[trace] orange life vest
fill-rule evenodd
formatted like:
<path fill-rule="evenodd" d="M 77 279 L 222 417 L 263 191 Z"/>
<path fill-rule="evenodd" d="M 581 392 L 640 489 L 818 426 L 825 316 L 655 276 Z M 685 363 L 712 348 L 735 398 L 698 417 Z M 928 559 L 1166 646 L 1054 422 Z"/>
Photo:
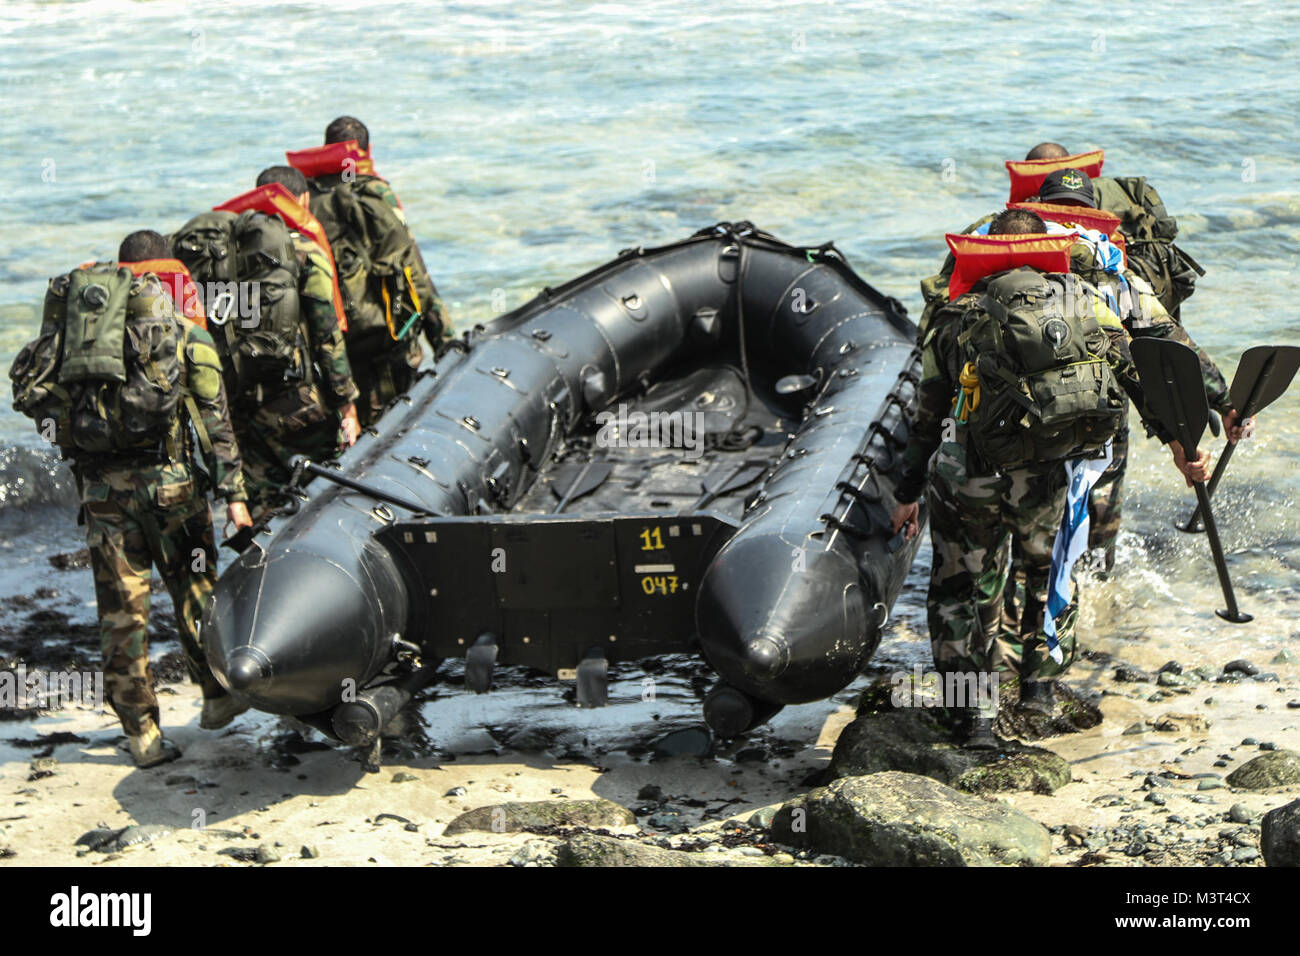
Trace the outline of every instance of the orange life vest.
<path fill-rule="evenodd" d="M 970 234 L 947 234 L 945 238 L 954 256 L 956 264 L 949 283 L 949 300 L 953 301 L 965 293 L 982 278 L 1023 266 L 1030 266 L 1049 272 L 1070 272 L 1070 249 L 1076 240 L 1073 235 L 1049 236 L 1040 234 L 983 236 Z"/>
<path fill-rule="evenodd" d="M 1029 202 L 1010 202 L 1006 204 L 1008 209 L 1015 208 L 1034 212 L 1046 221 L 1053 221 L 1067 226 L 1074 225 L 1103 233 L 1127 255 L 1124 238 L 1119 230 L 1121 221 L 1120 217 L 1107 211 L 1083 207 Z"/>
<path fill-rule="evenodd" d="M 343 173 L 348 170 L 347 161 L 352 160 L 352 171 L 368 175 L 375 175 L 373 163 L 368 150 L 362 151 L 355 140 L 349 140 L 344 142 L 334 143 L 302 150 L 285 152 L 289 165 L 303 173 L 307 178 Z"/>
<path fill-rule="evenodd" d="M 249 210 L 253 210 L 279 217 L 289 228 L 309 237 L 319 245 L 329 257 L 335 273 L 332 278 L 334 306 L 340 329 L 347 332 L 347 321 L 332 252 L 325 230 L 308 208 L 301 205 L 289 190 L 280 183 L 271 183 L 264 186 L 256 187 L 213 208 L 218 211 L 228 211 L 236 214 Z"/>
<path fill-rule="evenodd" d="M 1005 165 L 1010 178 L 1010 202 L 1021 202 L 1037 195 L 1043 181 L 1053 171 L 1072 168 L 1080 170 L 1091 178 L 1100 176 L 1104 162 L 1104 149 L 1055 159 L 1013 161 L 1006 161 Z"/>
<path fill-rule="evenodd" d="M 177 307 L 187 319 L 206 330 L 207 326 L 202 300 L 188 270 L 183 263 L 175 259 L 155 259 L 136 262 L 120 262 L 119 266 L 129 269 L 133 275 L 142 276 L 150 272 L 158 277 L 164 289 Z"/>

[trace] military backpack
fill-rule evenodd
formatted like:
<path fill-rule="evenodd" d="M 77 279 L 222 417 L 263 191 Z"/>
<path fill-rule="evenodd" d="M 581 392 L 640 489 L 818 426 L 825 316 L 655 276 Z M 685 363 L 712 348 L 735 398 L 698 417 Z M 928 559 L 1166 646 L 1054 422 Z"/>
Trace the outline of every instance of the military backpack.
<path fill-rule="evenodd" d="M 1105 357 L 1110 341 L 1094 315 L 1094 294 L 1072 273 L 1044 273 L 1024 266 L 991 279 L 980 294 L 969 294 L 958 301 L 964 308 L 956 338 L 960 390 L 955 401 L 954 416 L 965 423 L 970 445 L 987 467 L 1005 469 L 1099 455 L 1119 427 L 1126 408 L 1123 393 Z"/>
<path fill-rule="evenodd" d="M 1162 304 L 1171 316 L 1177 316 L 1179 305 L 1194 293 L 1197 277 L 1205 274 L 1203 269 L 1184 251 L 1174 243 L 1178 230 L 1177 222 L 1167 211 L 1156 190 L 1142 177 L 1101 177 L 1093 181 L 1098 207 L 1121 217 L 1120 231 L 1126 242 L 1129 267 L 1147 280 Z"/>
<path fill-rule="evenodd" d="M 417 287 L 425 268 L 409 229 L 384 197 L 383 180 L 363 175 L 350 180 L 333 175 L 309 180 L 311 188 L 311 210 L 323 226 L 335 258 L 340 290 L 348 321 L 347 341 L 349 355 L 362 360 L 408 347 L 409 340 L 419 334 L 422 309 L 430 304 L 421 302 Z"/>
<path fill-rule="evenodd" d="M 299 263 L 289 230 L 279 218 L 249 210 L 237 215 L 223 211 L 206 212 L 190 220 L 172 237 L 175 253 L 186 265 L 202 291 L 209 324 L 216 327 L 214 337 L 225 369 L 229 393 L 236 402 L 263 388 L 276 390 L 311 381 L 312 371 L 299 309 L 298 287 Z"/>
<path fill-rule="evenodd" d="M 43 436 L 55 442 L 67 457 L 123 454 L 146 449 L 163 450 L 164 443 L 174 436 L 182 394 L 184 329 L 162 285 L 151 275 L 136 278 L 129 269 L 98 262 L 51 280 L 46 294 L 40 335 L 19 352 L 10 369 L 15 410 L 35 420 Z"/>

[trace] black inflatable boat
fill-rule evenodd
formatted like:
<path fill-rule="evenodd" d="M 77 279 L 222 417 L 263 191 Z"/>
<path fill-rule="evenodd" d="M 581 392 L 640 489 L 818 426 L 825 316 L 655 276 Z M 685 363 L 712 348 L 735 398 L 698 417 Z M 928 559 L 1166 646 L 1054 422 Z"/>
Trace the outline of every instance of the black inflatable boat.
<path fill-rule="evenodd" d="M 825 698 L 848 684 L 872 656 L 918 544 L 892 536 L 888 513 L 920 370 L 914 328 L 901 306 L 860 279 L 834 247 L 792 247 L 746 224 L 723 223 L 669 246 L 623 251 L 616 259 L 469 333 L 336 466 L 299 465 L 310 484 L 290 509 L 257 534 L 222 576 L 202 625 L 210 661 L 222 684 L 260 710 L 297 716 L 349 745 L 373 744 L 387 722 L 450 656 L 465 657 L 467 687 L 486 692 L 496 665 L 527 665 L 576 682 L 579 705 L 603 705 L 608 663 L 671 652 L 701 650 L 720 678 L 704 703 L 704 718 L 717 734 L 734 737 L 787 705 Z"/>

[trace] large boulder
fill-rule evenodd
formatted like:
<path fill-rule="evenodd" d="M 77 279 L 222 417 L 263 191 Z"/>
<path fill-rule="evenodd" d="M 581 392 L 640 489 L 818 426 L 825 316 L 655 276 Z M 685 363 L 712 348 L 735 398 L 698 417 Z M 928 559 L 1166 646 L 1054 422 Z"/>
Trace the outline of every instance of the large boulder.
<path fill-rule="evenodd" d="M 1069 765 L 1059 756 L 1047 750 L 1004 740 L 1002 748 L 993 751 L 967 750 L 956 744 L 950 731 L 932 713 L 918 708 L 860 715 L 841 732 L 833 753 L 831 767 L 834 776 L 847 777 L 894 771 L 931 777 L 945 784 L 974 793 L 1022 790 L 1050 794 L 1072 780 Z"/>
<path fill-rule="evenodd" d="M 714 854 L 693 853 L 662 848 L 632 840 L 579 832 L 570 837 L 557 851 L 556 862 L 559 867 L 695 867 L 724 865 Z"/>
<path fill-rule="evenodd" d="M 1263 817 L 1260 846 L 1266 865 L 1272 867 L 1293 867 L 1300 866 L 1300 799 L 1267 812 Z"/>
<path fill-rule="evenodd" d="M 636 821 L 633 813 L 626 808 L 607 800 L 595 800 L 515 802 L 477 808 L 455 818 L 444 830 L 444 836 L 476 831 L 503 833 L 520 831 L 530 827 L 571 826 L 601 827 L 634 825 Z"/>
<path fill-rule="evenodd" d="M 958 792 L 928 777 L 898 772 L 886 772 L 838 779 L 781 806 L 769 834 L 776 842 L 838 855 L 869 865 L 903 866 L 1047 865 L 1052 841 L 1046 829 L 1019 811 Z"/>
<path fill-rule="evenodd" d="M 1287 750 L 1279 750 L 1260 754 L 1248 761 L 1231 773 L 1225 780 L 1230 786 L 1254 790 L 1265 789 L 1277 786 L 1289 786 L 1300 784 L 1300 754 Z"/>

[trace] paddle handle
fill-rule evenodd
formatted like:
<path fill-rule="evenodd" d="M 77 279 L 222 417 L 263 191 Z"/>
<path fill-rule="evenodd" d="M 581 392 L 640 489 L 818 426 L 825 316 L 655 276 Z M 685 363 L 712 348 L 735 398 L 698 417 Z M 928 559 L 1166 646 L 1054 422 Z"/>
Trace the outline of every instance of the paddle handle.
<path fill-rule="evenodd" d="M 1219 615 L 1229 621 L 1240 622 L 1251 619 L 1241 614 L 1238 607 L 1215 521 L 1211 510 L 1209 493 L 1204 483 L 1195 481 L 1194 486 L 1199 502 L 1199 511 L 1204 517 L 1205 526 L 1221 588 L 1225 598 L 1226 610 Z"/>
<path fill-rule="evenodd" d="M 1228 463 L 1231 459 L 1237 443 L 1228 442 L 1222 453 L 1206 488 L 1207 498 L 1213 496 L 1219 484 Z M 1202 530 L 1201 526 L 1202 514 L 1202 507 L 1199 503 L 1185 526 L 1185 530 L 1191 533 L 1198 533 Z"/>
<path fill-rule="evenodd" d="M 1268 357 L 1252 385 L 1247 399 L 1239 413 L 1238 424 L 1243 423 L 1256 414 L 1259 400 L 1273 373 L 1276 357 L 1276 352 Z M 1208 486 L 1208 495 L 1213 496 L 1236 446 L 1236 442 L 1229 441 L 1215 468 Z M 1200 505 L 1182 529 L 1191 533 L 1198 533 L 1200 529 L 1202 509 Z"/>

